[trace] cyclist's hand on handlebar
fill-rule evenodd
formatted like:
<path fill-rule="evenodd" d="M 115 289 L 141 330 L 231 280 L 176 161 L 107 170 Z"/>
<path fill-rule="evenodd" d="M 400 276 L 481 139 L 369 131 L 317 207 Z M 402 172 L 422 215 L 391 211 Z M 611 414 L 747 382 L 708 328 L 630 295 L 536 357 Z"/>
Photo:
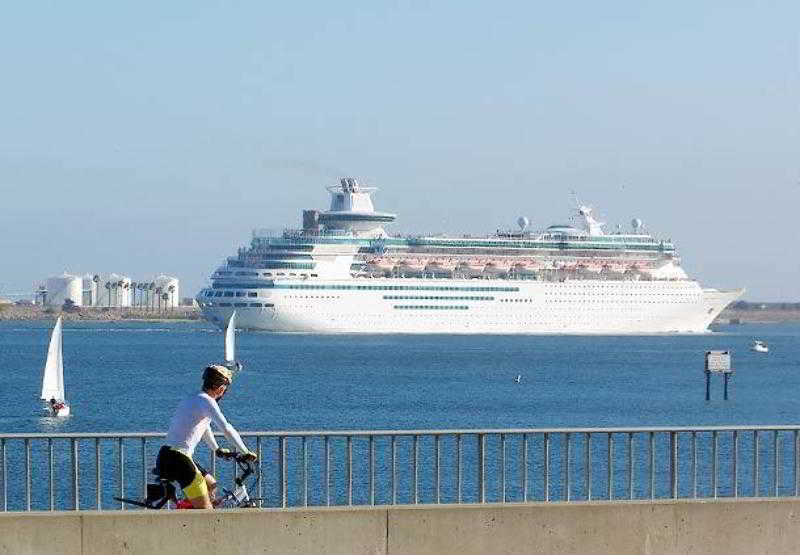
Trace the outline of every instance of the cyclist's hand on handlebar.
<path fill-rule="evenodd" d="M 241 454 L 239 458 L 244 461 L 247 462 L 254 462 L 257 460 L 257 456 L 254 452 L 248 451 L 242 454 Z"/>
<path fill-rule="evenodd" d="M 217 448 L 215 451 L 215 455 L 220 458 L 226 459 L 235 456 L 235 453 L 234 453 L 228 449 L 224 448 Z"/>

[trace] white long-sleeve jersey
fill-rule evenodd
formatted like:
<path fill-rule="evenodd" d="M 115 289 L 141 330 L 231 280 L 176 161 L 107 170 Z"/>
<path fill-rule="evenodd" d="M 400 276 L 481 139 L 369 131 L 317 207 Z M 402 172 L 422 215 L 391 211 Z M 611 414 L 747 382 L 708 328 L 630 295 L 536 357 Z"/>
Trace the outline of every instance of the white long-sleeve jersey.
<path fill-rule="evenodd" d="M 210 425 L 212 421 L 236 447 L 242 453 L 249 451 L 240 436 L 233 426 L 229 424 L 220 410 L 216 401 L 203 391 L 188 398 L 181 402 L 171 420 L 166 439 L 166 444 L 191 458 L 196 447 L 202 437 L 212 450 L 216 450 L 218 445 L 211 431 Z"/>

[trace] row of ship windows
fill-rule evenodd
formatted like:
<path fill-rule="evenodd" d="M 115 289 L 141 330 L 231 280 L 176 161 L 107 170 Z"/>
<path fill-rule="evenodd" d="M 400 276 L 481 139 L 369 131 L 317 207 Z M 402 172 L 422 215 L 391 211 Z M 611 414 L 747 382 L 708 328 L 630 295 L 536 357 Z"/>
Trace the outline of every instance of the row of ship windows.
<path fill-rule="evenodd" d="M 463 305 L 449 305 L 451 306 L 443 305 L 394 305 L 393 308 L 400 310 L 468 310 L 470 307 Z"/>
<path fill-rule="evenodd" d="M 225 271 L 219 271 L 214 274 L 215 277 L 223 277 L 237 275 L 235 276 L 252 277 L 260 277 L 258 272 L 243 272 L 239 271 L 235 272 Z M 290 277 L 298 277 L 298 273 L 293 273 L 275 272 L 274 276 L 283 277 L 288 275 Z M 314 273 L 306 274 L 308 273 L 300 273 L 299 276 L 304 278 L 311 277 L 318 277 L 318 274 Z M 264 272 L 259 274 L 264 277 L 274 277 L 272 272 Z"/>
<path fill-rule="evenodd" d="M 211 287 L 215 289 L 255 289 L 260 288 L 318 290 L 361 290 L 402 291 L 449 291 L 482 292 L 519 292 L 519 287 L 466 287 L 444 286 L 419 286 L 397 285 L 388 286 L 366 285 L 350 285 L 338 284 L 326 285 L 304 284 L 266 283 L 264 284 L 215 284 Z"/>
<path fill-rule="evenodd" d="M 230 291 L 215 291 L 209 290 L 205 292 L 205 297 L 245 297 L 243 296 L 251 297 L 256 297 L 258 296 L 257 292 L 248 292 L 236 291 L 238 292 Z"/>
<path fill-rule="evenodd" d="M 231 307 L 244 308 L 242 307 L 263 308 L 261 307 L 267 308 L 274 307 L 274 304 L 270 303 L 261 303 L 257 302 L 249 303 L 240 302 L 234 303 L 218 303 L 214 304 L 209 302 L 205 306 Z"/>
<path fill-rule="evenodd" d="M 486 296 L 424 296 L 402 295 L 384 295 L 382 299 L 389 300 L 457 300 L 466 301 L 470 300 L 485 301 L 491 301 L 495 299 L 494 297 Z"/>

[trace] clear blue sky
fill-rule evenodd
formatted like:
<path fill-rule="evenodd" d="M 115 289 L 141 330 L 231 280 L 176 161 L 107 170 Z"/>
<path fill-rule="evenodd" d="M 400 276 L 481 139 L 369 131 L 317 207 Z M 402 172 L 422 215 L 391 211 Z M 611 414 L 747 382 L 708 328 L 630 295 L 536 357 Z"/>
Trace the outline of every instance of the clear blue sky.
<path fill-rule="evenodd" d="M 380 186 L 375 205 L 399 215 L 394 231 L 487 233 L 527 215 L 535 228 L 567 219 L 573 189 L 606 221 L 617 224 L 640 216 L 652 232 L 675 240 L 688 271 L 706 286 L 747 287 L 750 300 L 800 300 L 797 211 L 800 206 L 800 2 L 771 1 L 490 2 L 7 2 L 0 18 L 0 292 L 30 291 L 33 281 L 67 270 L 74 273 L 115 271 L 143 279 L 161 271 L 181 277 L 184 295 L 194 294 L 221 260 L 249 240 L 251 228 L 299 225 L 301 208 L 327 208 L 325 187 L 344 174 Z"/>

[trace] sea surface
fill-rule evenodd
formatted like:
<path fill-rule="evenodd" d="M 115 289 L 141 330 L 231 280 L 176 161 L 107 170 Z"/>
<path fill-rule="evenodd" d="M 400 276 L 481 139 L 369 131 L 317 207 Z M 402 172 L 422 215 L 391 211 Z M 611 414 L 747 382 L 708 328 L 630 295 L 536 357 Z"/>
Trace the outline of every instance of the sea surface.
<path fill-rule="evenodd" d="M 238 431 L 412 430 L 800 424 L 800 323 L 721 326 L 709 334 L 677 336 L 501 336 L 326 335 L 237 332 L 237 356 L 245 365 L 220 406 Z M 73 415 L 66 418 L 47 418 L 38 395 L 52 322 L 0 322 L 0 433 L 165 432 L 177 403 L 200 388 L 202 368 L 222 358 L 223 333 L 204 322 L 65 322 L 63 339 L 66 389 Z M 442 436 L 425 435 L 375 439 L 375 503 L 383 503 L 442 502 L 476 501 L 483 486 L 487 501 L 610 497 L 607 436 L 597 433 L 590 447 L 586 434 L 553 434 L 548 448 L 542 434 L 508 435 L 487 434 L 485 460 L 475 434 L 462 437 Z M 161 442 L 157 439 L 1 439 L 0 509 L 121 508 L 116 496 L 140 499 Z M 251 485 L 266 506 L 370 503 L 370 445 L 367 438 L 336 437 L 285 440 L 286 472 L 279 438 L 265 438 L 261 444 L 251 436 L 245 440 L 261 454 L 262 481 Z M 744 495 L 771 495 L 776 460 L 780 467 L 779 494 L 792 495 L 800 480 L 795 450 L 798 434 L 781 432 L 779 450 L 773 450 L 778 436 L 762 431 L 759 444 L 751 435 L 720 434 L 717 452 L 710 433 L 683 434 L 678 437 L 678 496 L 714 496 L 714 453 L 718 453 L 719 495 L 734 495 L 734 483 Z M 666 497 L 670 495 L 669 434 L 615 434 L 612 496 Z M 734 371 L 729 387 L 730 400 L 723 402 L 722 377 L 714 376 L 711 401 L 705 402 L 704 352 L 711 349 L 731 350 Z M 232 481 L 232 467 L 219 463 L 215 470 L 222 484 Z M 769 355 L 748 350 L 755 338 L 769 342 Z M 202 464 L 212 465 L 209 451 L 203 447 L 194 454 Z M 698 469 L 689 466 L 696 441 Z M 480 461 L 484 461 L 485 480 L 479 480 Z M 756 451 L 764 463 L 754 464 Z M 737 448 L 739 475 L 734 471 Z"/>
<path fill-rule="evenodd" d="M 270 334 L 254 332 L 237 332 L 237 356 L 245 366 L 220 406 L 238 430 L 440 429 L 710 425 L 715 424 L 800 424 L 800 323 L 719 326 L 708 335 L 660 336 L 463 336 Z M 39 393 L 52 322 L 0 322 L 0 365 L 4 382 L 0 390 L 0 432 L 119 432 L 164 431 L 179 400 L 199 389 L 203 365 L 221 360 L 224 334 L 210 324 L 193 322 L 65 322 L 63 338 L 66 389 L 73 416 L 61 419 L 44 418 Z M 711 349 L 730 350 L 735 372 L 730 381 L 728 402 L 722 400 L 722 379 L 718 376 L 712 381 L 712 401 L 705 402 L 704 351 Z M 749 348 L 754 338 L 769 342 L 770 354 L 752 353 Z"/>

